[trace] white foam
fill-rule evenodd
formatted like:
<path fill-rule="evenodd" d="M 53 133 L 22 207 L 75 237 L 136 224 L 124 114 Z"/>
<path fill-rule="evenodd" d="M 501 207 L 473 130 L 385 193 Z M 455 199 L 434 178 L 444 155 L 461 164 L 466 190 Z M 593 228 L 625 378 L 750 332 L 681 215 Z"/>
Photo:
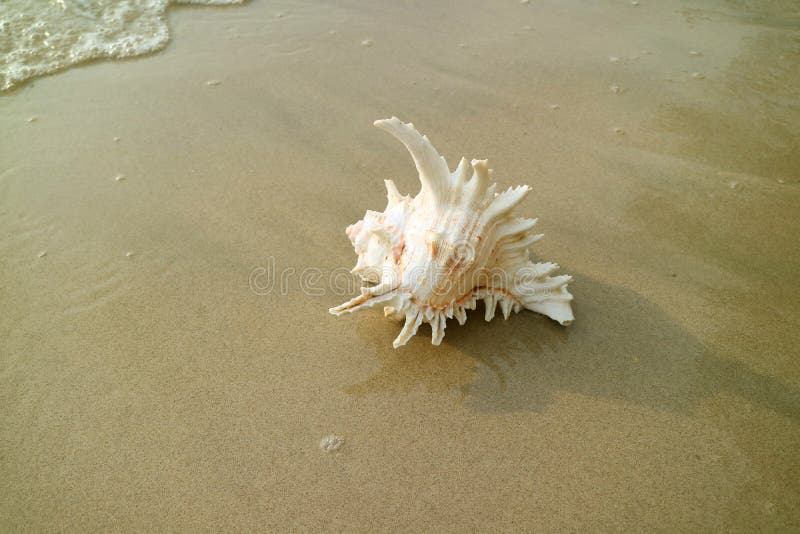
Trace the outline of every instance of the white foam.
<path fill-rule="evenodd" d="M 1 0 L 0 5 L 0 91 L 9 89 L 31 78 L 51 73 L 88 60 L 100 58 L 127 58 L 155 52 L 163 48 L 169 40 L 169 30 L 164 16 L 171 0 L 107 0 L 103 2 L 88 0 Z M 213 5 L 238 4 L 244 0 L 175 0 L 173 3 Z"/>

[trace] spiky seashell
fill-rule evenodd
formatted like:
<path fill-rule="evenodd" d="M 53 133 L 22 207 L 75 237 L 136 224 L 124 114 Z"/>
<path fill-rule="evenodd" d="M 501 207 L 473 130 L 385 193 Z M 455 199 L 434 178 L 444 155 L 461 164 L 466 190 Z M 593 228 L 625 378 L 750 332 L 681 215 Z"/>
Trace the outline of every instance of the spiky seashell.
<path fill-rule="evenodd" d="M 550 276 L 559 266 L 553 263 L 532 263 L 529 258 L 529 247 L 543 236 L 531 231 L 537 220 L 513 217 L 510 213 L 531 189 L 521 185 L 496 194 L 496 184 L 489 184 L 491 171 L 486 160 L 462 160 L 453 173 L 428 140 L 412 126 L 394 118 L 376 121 L 374 125 L 392 134 L 406 146 L 416 165 L 422 187 L 417 197 L 401 196 L 392 180 L 385 180 L 389 202 L 384 212 L 368 211 L 363 219 L 345 229 L 359 257 L 352 272 L 373 285 L 362 288 L 360 295 L 329 311 L 336 315 L 382 304 L 386 315 L 406 322 L 393 344 L 395 348 L 406 344 L 424 321 L 432 326 L 432 344 L 439 345 L 444 337 L 446 319 L 455 317 L 462 326 L 467 319 L 466 310 L 475 308 L 478 300 L 485 300 L 485 320 L 492 320 L 498 303 L 505 318 L 523 308 L 544 314 L 563 325 L 569 325 L 574 318 L 570 304 L 573 296 L 567 291 L 568 275 Z"/>

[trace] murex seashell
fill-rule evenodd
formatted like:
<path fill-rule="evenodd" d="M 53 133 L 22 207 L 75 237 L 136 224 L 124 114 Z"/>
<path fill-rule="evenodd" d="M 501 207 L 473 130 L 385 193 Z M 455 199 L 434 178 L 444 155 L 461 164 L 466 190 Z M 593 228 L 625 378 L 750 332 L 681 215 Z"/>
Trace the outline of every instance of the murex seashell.
<path fill-rule="evenodd" d="M 513 217 L 511 213 L 531 189 L 521 185 L 496 194 L 496 184 L 489 184 L 491 172 L 485 160 L 462 160 L 453 173 L 425 136 L 412 126 L 394 118 L 376 121 L 374 125 L 392 134 L 405 145 L 415 162 L 422 188 L 415 198 L 400 195 L 392 180 L 385 180 L 389 200 L 384 212 L 367 211 L 364 218 L 345 229 L 359 257 L 353 272 L 372 285 L 361 289 L 360 295 L 329 311 L 336 315 L 382 304 L 386 316 L 406 322 L 393 344 L 395 348 L 406 344 L 424 321 L 432 326 L 432 344 L 439 345 L 443 338 L 447 318 L 455 317 L 462 326 L 467 318 L 466 309 L 475 309 L 478 299 L 485 301 L 485 320 L 491 321 L 498 302 L 505 318 L 523 308 L 541 313 L 566 326 L 574 320 L 570 304 L 572 296 L 567 290 L 570 275 L 550 276 L 559 266 L 554 263 L 532 263 L 529 258 L 529 247 L 543 236 L 531 232 L 538 219 Z"/>

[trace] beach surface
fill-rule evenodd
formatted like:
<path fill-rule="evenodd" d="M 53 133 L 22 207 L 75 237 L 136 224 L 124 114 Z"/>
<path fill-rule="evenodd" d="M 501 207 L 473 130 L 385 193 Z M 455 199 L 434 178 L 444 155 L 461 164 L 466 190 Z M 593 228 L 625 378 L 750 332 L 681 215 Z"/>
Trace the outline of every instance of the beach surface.
<path fill-rule="evenodd" d="M 796 1 L 476 1 L 253 1 L 233 8 L 172 7 L 167 14 L 171 40 L 164 51 L 137 59 L 93 62 L 24 84 L 0 96 L 0 528 L 3 532 L 328 531 L 529 531 L 798 532 L 800 527 L 800 14 Z M 529 311 L 485 323 L 480 305 L 463 327 L 450 320 L 442 346 L 431 346 L 428 325 L 401 350 L 390 345 L 401 327 L 376 310 L 335 318 L 327 310 L 357 294 L 359 283 L 346 273 L 357 260 L 343 228 L 385 204 L 384 178 L 393 178 L 403 194 L 419 191 L 416 172 L 406 149 L 371 123 L 395 115 L 421 129 L 453 168 L 461 156 L 489 159 L 498 187 L 533 186 L 517 213 L 538 218 L 545 237 L 532 252 L 571 275 L 576 321 L 567 328 Z"/>

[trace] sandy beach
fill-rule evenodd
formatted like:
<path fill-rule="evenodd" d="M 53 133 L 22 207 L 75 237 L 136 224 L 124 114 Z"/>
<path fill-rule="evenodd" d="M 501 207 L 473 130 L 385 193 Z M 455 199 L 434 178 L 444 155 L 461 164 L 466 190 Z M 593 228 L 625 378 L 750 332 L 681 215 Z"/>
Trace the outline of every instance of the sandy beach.
<path fill-rule="evenodd" d="M 503 1 L 252 1 L 240 6 L 169 8 L 170 44 L 160 53 L 129 60 L 90 62 L 0 93 L 0 476 L 0 532 L 201 532 L 334 531 L 361 532 L 798 532 L 800 522 L 800 11 L 793 1 Z M 479 308 L 462 328 L 452 321 L 441 346 L 432 346 L 427 324 L 405 348 L 391 348 L 400 326 L 376 310 L 335 318 L 327 310 L 358 293 L 356 279 L 332 288 L 329 280 L 357 260 L 343 228 L 385 204 L 384 178 L 393 178 L 403 194 L 420 190 L 409 153 L 371 122 L 394 115 L 415 123 L 453 167 L 461 156 L 489 158 L 499 188 L 526 183 L 534 188 L 518 212 L 539 218 L 544 238 L 533 251 L 573 276 L 575 322 L 567 328 L 529 311 L 486 323 Z M 270 292 L 253 287 L 253 275 L 269 271 L 283 276 Z M 329 434 L 345 438 L 339 450 L 325 453 L 318 445 Z M 302 279 L 311 267 L 321 279 Z"/>

